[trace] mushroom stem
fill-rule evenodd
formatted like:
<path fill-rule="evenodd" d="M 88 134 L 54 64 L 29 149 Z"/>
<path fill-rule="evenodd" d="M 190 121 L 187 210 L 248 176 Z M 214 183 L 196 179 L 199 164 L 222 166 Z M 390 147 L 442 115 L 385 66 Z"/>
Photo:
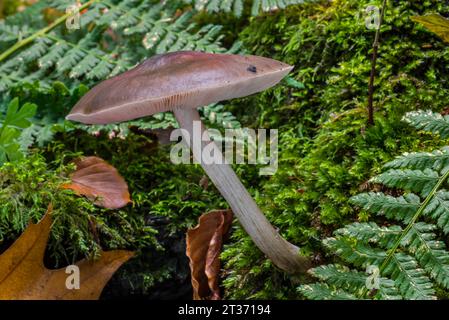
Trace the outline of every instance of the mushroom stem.
<path fill-rule="evenodd" d="M 250 236 L 258 248 L 279 268 L 289 273 L 305 272 L 310 267 L 310 260 L 301 256 L 299 252 L 299 248 L 285 240 L 274 228 L 258 207 L 253 199 L 233 170 L 230 165 L 225 164 L 224 158 L 221 152 L 218 156 L 222 158 L 221 164 L 205 164 L 202 160 L 201 155 L 205 145 L 215 142 L 205 142 L 200 138 L 208 136 L 204 126 L 196 109 L 184 109 L 178 108 L 173 111 L 176 118 L 181 128 L 189 133 L 188 137 L 184 131 L 184 139 L 189 143 L 194 157 L 201 165 L 211 180 L 228 203 L 236 216 L 245 230 Z M 194 141 L 194 120 L 201 124 L 201 136 L 199 136 L 201 143 Z"/>

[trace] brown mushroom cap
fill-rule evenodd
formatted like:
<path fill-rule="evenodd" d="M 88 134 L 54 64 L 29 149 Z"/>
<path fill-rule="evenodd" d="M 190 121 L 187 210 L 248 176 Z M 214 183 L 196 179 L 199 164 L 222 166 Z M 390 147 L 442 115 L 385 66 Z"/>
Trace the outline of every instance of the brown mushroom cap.
<path fill-rule="evenodd" d="M 264 90 L 276 84 L 292 70 L 292 66 L 272 59 L 255 56 L 247 56 L 184 51 L 160 55 L 150 58 L 133 69 L 102 82 L 89 91 L 75 106 L 66 119 L 88 124 L 105 124 L 126 121 L 151 115 L 156 113 L 168 111 L 178 107 L 187 108 L 195 108 L 230 99 L 247 96 Z"/>

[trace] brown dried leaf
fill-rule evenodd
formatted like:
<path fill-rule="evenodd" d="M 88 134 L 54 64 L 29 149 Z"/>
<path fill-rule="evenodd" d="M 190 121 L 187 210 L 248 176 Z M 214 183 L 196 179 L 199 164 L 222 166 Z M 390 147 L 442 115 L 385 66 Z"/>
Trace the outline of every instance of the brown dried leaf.
<path fill-rule="evenodd" d="M 186 253 L 190 260 L 191 278 L 194 293 L 192 298 L 196 300 L 208 299 L 213 300 L 219 300 L 220 296 L 219 285 L 218 286 L 220 267 L 220 254 L 222 247 L 223 239 L 229 231 L 232 223 L 233 216 L 231 210 L 220 210 L 210 212 L 200 217 L 198 226 L 193 229 L 188 230 L 187 235 L 187 246 Z"/>
<path fill-rule="evenodd" d="M 52 223 L 51 214 L 52 209 L 50 205 L 47 213 L 38 224 L 31 224 L 9 249 L 0 256 L 0 300 L 93 300 L 98 299 L 104 287 L 115 272 L 120 266 L 133 256 L 133 252 L 116 250 L 102 253 L 100 258 L 94 261 L 82 260 L 76 264 L 80 271 L 80 288 L 71 290 L 66 288 L 66 280 L 71 275 L 66 273 L 66 268 L 51 270 L 44 267 L 43 260 Z"/>
<path fill-rule="evenodd" d="M 71 178 L 72 182 L 61 187 L 65 189 L 70 189 L 76 192 L 77 194 L 86 196 L 96 204 L 103 207 L 111 209 L 117 209 L 125 206 L 131 202 L 127 184 L 115 168 L 100 158 L 96 157 L 87 157 L 75 161 L 77 169 L 73 174 Z"/>

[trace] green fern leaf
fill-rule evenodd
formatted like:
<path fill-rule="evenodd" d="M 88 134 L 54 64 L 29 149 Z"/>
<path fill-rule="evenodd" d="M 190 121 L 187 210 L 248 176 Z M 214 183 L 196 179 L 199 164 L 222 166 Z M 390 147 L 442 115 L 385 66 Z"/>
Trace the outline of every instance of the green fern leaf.
<path fill-rule="evenodd" d="M 430 153 L 426 152 L 412 153 L 406 153 L 403 155 L 398 157 L 394 160 L 390 162 L 385 165 L 386 168 L 397 169 L 404 168 L 420 170 L 424 170 L 426 168 L 430 168 L 436 171 L 440 171 L 445 168 L 449 166 L 449 147 L 445 147 L 440 150 L 435 151 Z"/>
<path fill-rule="evenodd" d="M 328 238 L 323 241 L 324 245 L 328 247 L 328 249 L 336 254 L 346 261 L 356 266 L 360 266 L 365 267 L 371 265 L 380 265 L 386 257 L 386 253 L 384 250 L 373 248 L 367 244 L 361 243 L 353 239 L 342 237 L 338 237 L 336 238 Z"/>
<path fill-rule="evenodd" d="M 325 265 L 327 266 L 322 266 L 309 270 L 310 274 L 319 279 L 336 288 L 343 289 L 344 291 L 356 296 L 362 295 L 367 287 L 367 282 L 369 275 L 366 273 L 356 271 L 340 265 Z M 401 295 L 391 279 L 384 278 L 380 277 L 379 280 L 379 287 L 376 292 L 377 299 L 388 300 L 398 300 L 402 299 Z"/>
<path fill-rule="evenodd" d="M 429 194 L 438 182 L 440 175 L 436 172 L 428 168 L 424 170 L 412 170 L 408 169 L 402 170 L 392 169 L 382 174 L 377 176 L 371 180 L 374 183 L 378 183 L 383 184 L 391 188 L 399 188 L 418 193 L 425 197 Z"/>
<path fill-rule="evenodd" d="M 357 222 L 344 227 L 334 232 L 338 235 L 346 237 L 354 238 L 364 243 L 368 243 L 379 244 L 381 247 L 386 248 L 392 247 L 399 238 L 402 232 L 402 228 L 400 226 L 382 227 L 379 226 L 373 222 L 365 223 L 359 223 Z"/>
<path fill-rule="evenodd" d="M 370 212 L 375 213 L 380 215 L 384 215 L 388 218 L 392 218 L 396 220 L 406 222 L 404 223 L 409 223 L 420 205 L 420 198 L 413 193 L 398 197 L 394 197 L 380 193 L 369 192 L 357 195 L 351 198 L 350 201 L 360 207 Z"/>
<path fill-rule="evenodd" d="M 445 288 L 449 288 L 449 253 L 446 249 L 444 242 L 436 240 L 436 235 L 434 232 L 437 228 L 436 226 L 424 223 L 415 223 L 407 236 L 402 240 L 402 245 L 407 248 L 416 258 L 419 263 L 436 282 L 441 286 Z"/>
<path fill-rule="evenodd" d="M 242 15 L 244 6 L 244 0 L 183 0 L 187 3 L 193 3 L 196 10 L 205 10 L 209 12 L 221 12 L 232 13 L 239 17 Z M 272 11 L 280 9 L 285 9 L 288 5 L 301 4 L 305 2 L 305 0 L 252 0 L 252 6 L 251 13 L 254 17 L 258 15 L 262 12 Z"/>
<path fill-rule="evenodd" d="M 437 226 L 441 228 L 445 234 L 449 234 L 449 192 L 440 190 L 438 191 L 425 209 L 423 214 L 435 220 L 437 225 Z"/>
<path fill-rule="evenodd" d="M 385 269 L 384 274 L 389 275 L 395 282 L 395 284 L 405 299 L 416 300 L 432 300 L 436 299 L 434 290 L 431 281 L 423 269 L 420 268 L 416 260 L 411 256 L 401 253 L 396 253 Z"/>
<path fill-rule="evenodd" d="M 419 130 L 422 130 L 436 134 L 438 134 L 444 139 L 449 137 L 449 116 L 442 116 L 441 114 L 435 113 L 431 111 L 417 111 L 408 113 L 404 116 L 404 120 Z"/>
<path fill-rule="evenodd" d="M 302 294 L 307 298 L 311 300 L 357 300 L 357 297 L 343 290 L 339 289 L 333 288 L 325 284 L 319 283 L 303 285 L 298 288 L 298 292 Z"/>

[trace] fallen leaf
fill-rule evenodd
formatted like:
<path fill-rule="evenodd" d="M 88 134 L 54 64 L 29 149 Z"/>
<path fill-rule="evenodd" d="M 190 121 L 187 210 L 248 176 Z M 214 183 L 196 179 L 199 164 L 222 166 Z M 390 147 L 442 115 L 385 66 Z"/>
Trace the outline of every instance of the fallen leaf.
<path fill-rule="evenodd" d="M 449 20 L 438 14 L 433 13 L 435 14 L 431 14 L 423 16 L 416 16 L 412 17 L 412 20 L 417 22 L 421 24 L 428 29 L 436 34 L 440 37 L 446 42 L 449 42 Z"/>
<path fill-rule="evenodd" d="M 75 163 L 77 168 L 71 177 L 72 182 L 61 186 L 65 189 L 70 189 L 79 195 L 83 195 L 92 200 L 96 204 L 103 207 L 111 209 L 117 209 L 125 206 L 131 202 L 127 184 L 115 168 L 100 158 L 96 157 L 88 157 L 79 159 Z"/>
<path fill-rule="evenodd" d="M 219 285 L 218 286 L 220 267 L 220 255 L 222 247 L 223 239 L 229 231 L 232 223 L 233 215 L 231 210 L 221 210 L 210 212 L 201 216 L 199 220 L 199 224 L 193 229 L 188 230 L 186 239 L 187 245 L 186 253 L 190 260 L 191 278 L 193 289 L 193 300 L 199 300 L 205 299 L 212 300 L 219 300 L 220 296 Z"/>
<path fill-rule="evenodd" d="M 52 209 L 50 205 L 47 213 L 38 224 L 31 224 L 16 241 L 13 245 L 0 256 L 0 300 L 93 300 L 98 299 L 104 287 L 115 272 L 120 266 L 133 256 L 132 252 L 119 250 L 106 252 L 102 252 L 100 258 L 94 261 L 88 260 L 82 260 L 75 264 L 79 268 L 80 282 L 79 289 L 67 289 L 66 282 L 71 273 L 66 273 L 66 268 L 50 270 L 44 266 L 43 260 L 52 223 L 51 214 Z"/>

